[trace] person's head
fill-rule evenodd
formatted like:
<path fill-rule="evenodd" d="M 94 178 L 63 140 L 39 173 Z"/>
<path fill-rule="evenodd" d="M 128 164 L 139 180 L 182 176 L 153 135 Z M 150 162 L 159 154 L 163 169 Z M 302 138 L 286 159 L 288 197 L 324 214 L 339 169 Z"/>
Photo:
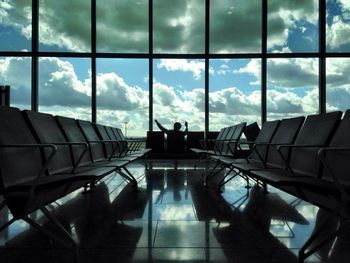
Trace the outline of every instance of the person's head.
<path fill-rule="evenodd" d="M 179 131 L 180 130 L 182 125 L 180 124 L 182 123 L 176 122 L 175 121 L 173 128 L 174 126 L 174 130 L 177 131 Z"/>

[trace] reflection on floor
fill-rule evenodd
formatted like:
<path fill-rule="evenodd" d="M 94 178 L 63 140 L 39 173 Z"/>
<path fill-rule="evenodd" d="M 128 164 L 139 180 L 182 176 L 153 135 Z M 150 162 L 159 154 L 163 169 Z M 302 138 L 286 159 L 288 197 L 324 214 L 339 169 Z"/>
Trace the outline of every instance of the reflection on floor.
<path fill-rule="evenodd" d="M 87 194 L 77 191 L 49 206 L 55 215 L 74 236 L 80 245 L 80 262 L 241 262 L 297 262 L 297 254 L 299 249 L 308 238 L 314 229 L 328 213 L 276 189 L 270 188 L 270 194 L 264 194 L 262 190 L 255 187 L 248 190 L 244 180 L 237 178 L 226 185 L 223 193 L 219 194 L 213 189 L 203 189 L 202 179 L 209 164 L 194 169 L 192 161 L 179 161 L 175 167 L 172 161 L 150 161 L 147 171 L 142 165 L 134 165 L 129 168 L 139 179 L 140 192 L 135 192 L 118 176 L 107 177 L 91 192 Z M 40 233 L 23 222 L 17 221 L 0 234 L 0 262 L 74 262 L 72 249 L 63 247 L 49 240 Z M 350 233 L 343 233 L 337 240 L 324 247 L 315 255 L 309 258 L 306 262 L 350 262 L 350 253 L 347 248 L 350 243 Z M 0 219 L 1 225 L 12 217 L 6 208 L 1 210 Z M 31 217 L 41 219 L 39 212 L 31 214 Z M 47 222 L 41 222 L 48 227 Z M 336 219 L 334 225 L 338 224 Z"/>

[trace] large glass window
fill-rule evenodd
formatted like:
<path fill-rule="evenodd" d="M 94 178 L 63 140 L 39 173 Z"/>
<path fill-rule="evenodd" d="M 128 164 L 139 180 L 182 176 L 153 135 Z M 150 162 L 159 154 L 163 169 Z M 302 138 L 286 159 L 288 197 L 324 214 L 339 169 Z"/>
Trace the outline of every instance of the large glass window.
<path fill-rule="evenodd" d="M 273 53 L 308 52 L 318 52 L 319 47 L 318 38 L 318 0 L 296 1 L 290 1 L 268 0 L 268 39 L 267 43 L 268 51 Z"/>
<path fill-rule="evenodd" d="M 0 0 L 0 85 L 11 85 L 11 105 L 24 109 L 33 106 L 41 111 L 90 120 L 93 115 L 99 123 L 123 128 L 129 136 L 145 136 L 147 130 L 156 126 L 149 127 L 149 120 L 157 119 L 169 129 L 175 121 L 189 122 L 190 130 L 204 130 L 207 124 L 211 131 L 239 122 L 262 122 L 261 117 L 266 115 L 268 120 L 318 113 L 319 109 L 334 110 L 346 110 L 350 104 L 349 54 L 350 50 L 350 5 L 348 0 L 323 0 L 327 10 L 319 10 L 319 0 L 292 1 L 268 0 L 266 15 L 261 0 L 135 0 L 79 0 L 75 1 L 67 0 Z M 319 33 L 325 34 L 326 53 L 320 52 Z M 267 59 L 266 76 L 261 76 L 261 58 Z M 326 76 L 326 83 L 318 83 L 320 69 Z M 38 88 L 38 105 L 33 105 L 32 94 L 36 94 Z M 326 100 L 326 105 L 319 105 L 319 91 Z M 37 36 L 38 49 L 32 47 L 32 36 Z M 318 62 L 326 60 L 326 71 Z M 148 76 L 149 65 L 153 65 L 152 76 Z M 205 74 L 208 74 L 209 84 L 205 88 Z M 31 17 L 38 6 L 38 18 Z M 261 100 L 266 97 L 266 108 L 262 107 Z M 262 42 L 263 33 L 267 33 L 266 43 Z M 205 63 L 209 63 L 209 72 L 205 73 Z M 267 32 L 261 31 L 266 21 Z M 150 95 L 153 110 L 149 111 Z M 263 79 L 267 79 L 266 94 L 264 84 Z M 209 98 L 206 113 L 205 98 Z M 326 11 L 325 19 L 318 16 Z M 153 88 L 152 95 L 148 90 L 150 84 Z M 91 69 L 96 60 L 96 71 Z M 31 87 L 32 83 L 38 83 L 38 87 Z M 96 27 L 96 38 L 92 30 Z M 96 98 L 92 92 L 96 88 Z M 151 7 L 152 17 L 148 16 Z M 151 42 L 153 50 L 148 49 Z M 205 123 L 207 116 L 210 123 Z M 267 51 L 261 49 L 266 45 Z"/>
<path fill-rule="evenodd" d="M 97 31 L 96 30 L 97 38 L 97 52 L 108 52 L 127 53 L 131 52 L 138 53 L 148 53 L 148 0 L 140 0 L 136 1 L 124 0 L 102 0 L 96 1 L 97 9 L 96 21 Z"/>
<path fill-rule="evenodd" d="M 318 90 L 318 59 L 310 58 L 292 58 L 290 59 L 284 58 L 278 59 L 269 59 L 267 62 L 267 120 L 279 119 L 291 117 L 318 113 L 318 101 L 319 97 Z"/>
<path fill-rule="evenodd" d="M 326 63 L 327 67 L 327 75 L 326 80 L 327 78 L 326 101 L 326 107 L 327 111 L 331 111 L 338 110 L 344 111 L 350 108 L 350 74 L 349 76 L 350 68 L 350 58 L 328 58 Z"/>
<path fill-rule="evenodd" d="M 25 57 L 0 57 L 0 85 L 10 85 L 10 98 L 11 106 L 17 107 L 21 109 L 31 109 L 31 58 Z"/>
<path fill-rule="evenodd" d="M 327 14 L 326 35 L 326 39 L 327 51 L 338 52 L 350 52 L 350 1 L 346 0 L 327 0 Z"/>
<path fill-rule="evenodd" d="M 153 31 L 154 53 L 204 53 L 204 49 L 205 37 L 204 33 L 205 29 L 204 24 L 205 26 L 205 0 L 153 0 L 153 10 L 154 14 L 153 19 Z"/>
<path fill-rule="evenodd" d="M 41 51 L 62 51 L 85 52 L 91 52 L 91 1 L 51 0 L 39 0 L 39 47 Z"/>
<path fill-rule="evenodd" d="M 107 125 L 122 128 L 126 136 L 141 137 L 145 137 L 149 126 L 148 115 L 148 104 L 149 98 L 148 85 L 148 61 L 144 59 L 97 59 L 97 122 Z"/>
<path fill-rule="evenodd" d="M 39 58 L 39 111 L 50 113 L 54 115 L 58 115 L 87 120 L 91 120 L 91 88 L 90 59 L 82 58 L 68 58 L 46 57 Z"/>
<path fill-rule="evenodd" d="M 32 19 L 31 15 L 32 15 L 31 1 L 6 0 L 0 2 L 0 51 L 26 51 L 31 50 Z"/>
<path fill-rule="evenodd" d="M 210 53 L 257 53 L 261 52 L 261 0 L 248 0 L 250 1 L 242 0 L 223 0 L 219 1 L 211 1 L 210 18 Z"/>
<path fill-rule="evenodd" d="M 189 130 L 196 131 L 204 131 L 204 120 L 205 116 L 204 109 L 204 60 L 170 59 L 154 60 L 153 104 L 153 111 L 154 119 L 156 119 L 168 129 L 173 129 L 174 122 L 179 122 L 183 125 L 186 120 L 189 124 Z"/>
<path fill-rule="evenodd" d="M 258 59 L 218 59 L 210 61 L 209 117 L 209 130 L 214 131 L 219 131 L 222 127 L 237 124 L 241 122 L 248 122 L 246 123 L 256 122 L 261 123 L 261 72 L 261 61 Z"/>

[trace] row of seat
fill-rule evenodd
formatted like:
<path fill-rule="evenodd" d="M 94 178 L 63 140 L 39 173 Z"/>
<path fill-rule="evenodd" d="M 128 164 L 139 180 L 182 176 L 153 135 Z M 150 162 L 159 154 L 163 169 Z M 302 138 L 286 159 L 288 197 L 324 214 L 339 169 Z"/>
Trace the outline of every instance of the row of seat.
<path fill-rule="evenodd" d="M 77 246 L 72 237 L 53 216 L 45 206 L 81 187 L 90 187 L 107 175 L 115 173 L 119 174 L 137 188 L 137 181 L 126 167 L 130 163 L 146 157 L 150 149 L 141 149 L 142 142 L 138 141 L 127 142 L 120 129 L 91 123 L 87 121 L 58 116 L 27 110 L 21 111 L 17 108 L 7 107 L 0 107 L 0 193 L 4 199 L 0 207 L 7 206 L 13 215 L 12 219 L 0 228 L 0 232 L 18 219 L 22 219 L 62 243 L 66 242 L 42 227 L 27 215 L 40 209 L 47 217 L 61 232 L 67 238 L 72 241 L 77 252 Z"/>
<path fill-rule="evenodd" d="M 211 155 L 211 159 L 216 161 L 219 166 L 228 168 L 225 178 L 230 177 L 226 181 L 240 175 L 248 180 L 250 179 L 263 186 L 272 185 L 313 204 L 331 211 L 330 215 L 338 215 L 347 223 L 342 226 L 348 228 L 350 220 L 350 169 L 349 165 L 350 155 L 350 110 L 346 110 L 342 118 L 342 112 L 339 111 L 314 115 L 265 122 L 253 145 L 253 150 L 249 157 L 238 159 L 231 156 Z M 335 238 L 344 228 L 339 229 L 324 238 L 323 242 L 312 244 L 316 238 L 323 235 L 327 223 L 317 229 L 299 251 L 299 261 L 302 262 L 326 243 Z M 204 183 L 208 184 L 208 178 Z M 211 175 L 216 174 L 211 171 Z M 219 187 L 223 186 L 222 182 Z"/>
<path fill-rule="evenodd" d="M 241 139 L 242 134 L 246 127 L 246 121 L 236 125 L 226 127 L 221 129 L 216 139 L 200 140 L 200 144 L 201 148 L 190 148 L 191 151 L 200 156 L 195 165 L 195 168 L 199 162 L 213 155 L 224 156 L 232 155 L 236 153 L 236 148 L 239 147 L 238 141 Z"/>

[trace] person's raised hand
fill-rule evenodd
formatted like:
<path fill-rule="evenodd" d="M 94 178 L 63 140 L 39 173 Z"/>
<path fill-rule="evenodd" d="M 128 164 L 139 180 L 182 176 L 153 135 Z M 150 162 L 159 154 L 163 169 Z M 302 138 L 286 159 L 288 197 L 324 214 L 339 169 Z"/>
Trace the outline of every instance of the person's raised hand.
<path fill-rule="evenodd" d="M 186 120 L 185 125 L 185 127 L 188 127 L 188 122 Z"/>

